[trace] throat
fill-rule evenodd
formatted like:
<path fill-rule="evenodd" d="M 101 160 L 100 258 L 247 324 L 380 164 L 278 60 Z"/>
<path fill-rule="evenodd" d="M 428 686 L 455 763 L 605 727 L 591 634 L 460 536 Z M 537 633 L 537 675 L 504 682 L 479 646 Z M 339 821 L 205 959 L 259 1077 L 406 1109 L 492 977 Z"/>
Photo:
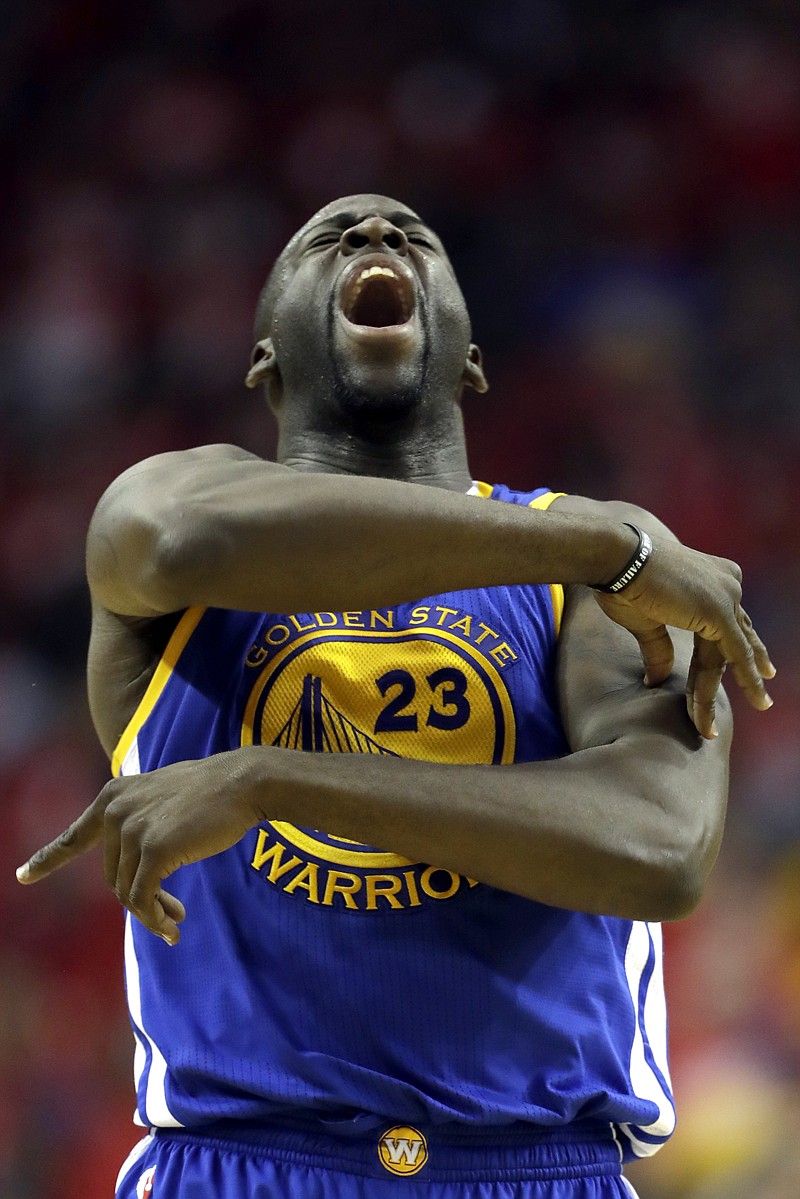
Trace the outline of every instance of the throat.
<path fill-rule="evenodd" d="M 461 407 L 454 396 L 438 394 L 423 386 L 396 387 L 378 395 L 357 390 L 337 372 L 326 395 L 315 392 L 285 397 L 279 415 L 278 461 L 297 470 L 348 474 L 418 482 L 465 492 L 471 484 Z"/>
<path fill-rule="evenodd" d="M 333 438 L 307 429 L 303 436 L 279 442 L 278 459 L 284 465 L 302 472 L 344 474 L 356 476 L 402 480 L 466 493 L 472 482 L 463 441 L 433 442 L 421 436 L 391 440 L 354 435 L 343 437 L 340 430 Z"/>

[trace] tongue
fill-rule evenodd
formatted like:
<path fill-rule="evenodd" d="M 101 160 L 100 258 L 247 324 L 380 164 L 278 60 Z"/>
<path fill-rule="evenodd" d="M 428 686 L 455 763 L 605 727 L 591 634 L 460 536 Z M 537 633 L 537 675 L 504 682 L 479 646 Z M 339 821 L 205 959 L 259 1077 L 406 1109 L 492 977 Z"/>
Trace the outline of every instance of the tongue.
<path fill-rule="evenodd" d="M 376 327 L 384 327 L 404 323 L 407 317 L 403 300 L 392 280 L 386 278 L 376 277 L 365 282 L 347 314 L 348 319 L 355 324 Z"/>

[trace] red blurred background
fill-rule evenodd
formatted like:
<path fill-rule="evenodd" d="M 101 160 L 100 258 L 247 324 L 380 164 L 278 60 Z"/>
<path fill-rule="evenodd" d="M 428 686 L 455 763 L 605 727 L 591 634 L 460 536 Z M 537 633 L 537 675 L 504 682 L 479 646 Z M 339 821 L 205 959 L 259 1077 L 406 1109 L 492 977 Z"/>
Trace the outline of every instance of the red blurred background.
<path fill-rule="evenodd" d="M 31 0 L 3 7 L 2 72 L 2 393 L 0 407 L 0 775 L 8 825 L 0 843 L 0 1194 L 6 1199 L 105 1199 L 132 1141 L 131 1037 L 122 1006 L 120 915 L 94 857 L 31 892 L 16 886 L 12 868 L 83 809 L 108 776 L 88 720 L 82 672 L 89 620 L 81 559 L 87 519 L 103 487 L 124 467 L 150 453 L 221 439 L 270 455 L 273 434 L 261 400 L 243 388 L 255 298 L 273 255 L 319 204 L 349 191 L 386 191 L 418 209 L 445 238 L 467 297 L 493 389 L 466 410 L 476 478 L 628 499 L 651 508 L 691 544 L 741 561 L 748 606 L 779 667 L 773 711 L 760 717 L 739 703 L 728 833 L 707 897 L 690 921 L 667 929 L 673 1067 L 681 1120 L 672 1144 L 634 1173 L 643 1199 L 795 1199 L 800 1190 L 800 863 L 798 625 L 800 458 L 800 11 L 794 0 L 578 3 L 574 0 L 439 0 L 378 6 L 359 0 L 141 0 L 131 7 L 92 0 Z"/>

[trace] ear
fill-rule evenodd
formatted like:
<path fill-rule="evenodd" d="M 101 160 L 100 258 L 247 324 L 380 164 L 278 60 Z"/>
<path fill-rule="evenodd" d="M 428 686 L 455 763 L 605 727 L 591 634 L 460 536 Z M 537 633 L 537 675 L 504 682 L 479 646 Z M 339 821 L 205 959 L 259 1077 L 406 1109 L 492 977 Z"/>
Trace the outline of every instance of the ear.
<path fill-rule="evenodd" d="M 280 377 L 275 353 L 271 337 L 256 342 L 251 355 L 251 365 L 245 379 L 245 385 L 252 390 L 261 384 L 265 384 L 270 388 Z"/>
<path fill-rule="evenodd" d="M 482 394 L 488 391 L 489 385 L 486 379 L 483 369 L 481 352 L 478 346 L 470 343 L 462 377 L 462 386 L 471 388 L 478 393 Z"/>

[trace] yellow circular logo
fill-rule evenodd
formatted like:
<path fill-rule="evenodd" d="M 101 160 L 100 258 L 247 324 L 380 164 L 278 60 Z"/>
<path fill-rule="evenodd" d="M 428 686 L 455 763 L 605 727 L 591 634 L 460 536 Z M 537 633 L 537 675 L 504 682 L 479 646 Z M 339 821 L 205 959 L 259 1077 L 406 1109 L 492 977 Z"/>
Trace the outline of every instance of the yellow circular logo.
<path fill-rule="evenodd" d="M 484 653 L 445 630 L 427 627 L 398 630 L 317 629 L 280 648 L 259 673 L 246 707 L 241 743 L 274 745 L 323 752 L 384 754 L 460 764 L 505 764 L 514 760 L 514 721 L 510 701 L 496 665 Z"/>
<path fill-rule="evenodd" d="M 502 671 L 516 653 L 492 628 L 459 609 L 421 604 L 408 615 L 408 627 L 394 627 L 396 611 L 329 613 L 270 618 L 248 653 L 245 664 L 255 672 L 243 715 L 241 745 L 265 745 L 316 752 L 398 756 L 452 764 L 508 764 L 514 760 L 516 721 Z M 332 830 L 312 829 L 277 820 L 262 825 L 251 866 L 287 894 L 301 894 L 311 902 L 346 910 L 382 911 L 406 909 L 451 898 L 477 885 L 474 880 L 407 859 L 382 848 L 361 844 Z M 493 650 L 484 643 L 491 637 L 498 644 Z M 450 623 L 439 628 L 438 616 Z"/>
<path fill-rule="evenodd" d="M 424 1136 L 415 1128 L 408 1126 L 396 1126 L 387 1130 L 381 1137 L 378 1144 L 378 1154 L 382 1165 L 391 1173 L 397 1175 L 412 1175 L 418 1173 L 428 1161 L 428 1147 Z"/>

